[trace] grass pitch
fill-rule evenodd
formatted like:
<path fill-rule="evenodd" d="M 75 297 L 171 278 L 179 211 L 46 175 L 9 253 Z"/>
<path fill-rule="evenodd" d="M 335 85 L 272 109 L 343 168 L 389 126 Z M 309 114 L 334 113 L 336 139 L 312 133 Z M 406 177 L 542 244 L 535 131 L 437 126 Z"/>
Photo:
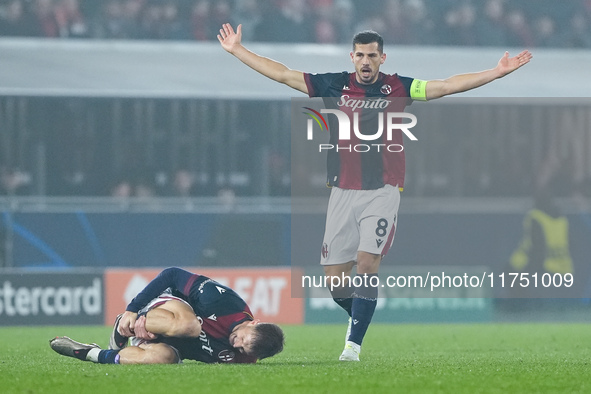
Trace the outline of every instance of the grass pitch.
<path fill-rule="evenodd" d="M 589 324 L 523 324 L 371 325 L 359 363 L 344 363 L 337 360 L 343 345 L 344 325 L 314 325 L 285 327 L 287 341 L 284 353 L 255 365 L 209 365 L 193 362 L 176 365 L 128 366 L 95 364 L 61 356 L 51 350 L 47 342 L 53 337 L 64 334 L 84 342 L 95 342 L 104 347 L 108 345 L 109 327 L 85 326 L 55 327 L 20 327 L 0 328 L 0 393 L 183 393 L 233 393 L 246 391 L 264 393 L 525 393 L 591 393 L 591 328 Z"/>

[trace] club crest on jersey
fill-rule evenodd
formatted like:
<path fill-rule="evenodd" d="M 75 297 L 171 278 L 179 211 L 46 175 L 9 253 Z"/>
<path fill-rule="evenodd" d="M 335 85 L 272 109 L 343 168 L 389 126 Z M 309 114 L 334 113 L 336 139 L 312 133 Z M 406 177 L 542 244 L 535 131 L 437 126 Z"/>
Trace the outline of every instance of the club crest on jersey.
<path fill-rule="evenodd" d="M 322 249 L 321 253 L 323 258 L 327 258 L 328 254 L 328 246 L 325 242 L 324 244 L 323 242 Z"/>
<path fill-rule="evenodd" d="M 385 95 L 389 95 L 392 91 L 392 87 L 388 84 L 384 84 L 380 89 L 380 92 Z"/>
<path fill-rule="evenodd" d="M 225 362 L 229 362 L 233 360 L 235 357 L 235 353 L 232 351 L 226 349 L 219 352 L 218 357 L 221 361 Z"/>

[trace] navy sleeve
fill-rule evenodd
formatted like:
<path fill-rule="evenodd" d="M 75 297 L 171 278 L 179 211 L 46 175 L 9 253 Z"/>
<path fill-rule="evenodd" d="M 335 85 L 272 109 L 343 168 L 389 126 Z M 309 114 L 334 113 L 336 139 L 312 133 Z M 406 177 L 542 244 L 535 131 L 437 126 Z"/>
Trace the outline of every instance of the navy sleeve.
<path fill-rule="evenodd" d="M 340 90 L 347 80 L 348 72 L 343 72 L 341 73 L 333 73 L 315 74 L 305 73 L 304 76 L 308 91 L 309 97 L 333 97 L 336 95 L 330 91 L 335 89 Z"/>
<path fill-rule="evenodd" d="M 136 312 L 148 304 L 153 299 L 157 297 L 168 288 L 178 292 L 184 292 L 187 284 L 195 274 L 179 268 L 173 267 L 164 270 L 143 289 L 129 304 L 126 309 L 127 311 Z"/>
<path fill-rule="evenodd" d="M 406 91 L 407 95 L 407 97 L 411 97 L 411 86 L 414 80 L 414 78 L 406 77 L 402 76 L 398 76 L 398 77 L 402 83 Z"/>

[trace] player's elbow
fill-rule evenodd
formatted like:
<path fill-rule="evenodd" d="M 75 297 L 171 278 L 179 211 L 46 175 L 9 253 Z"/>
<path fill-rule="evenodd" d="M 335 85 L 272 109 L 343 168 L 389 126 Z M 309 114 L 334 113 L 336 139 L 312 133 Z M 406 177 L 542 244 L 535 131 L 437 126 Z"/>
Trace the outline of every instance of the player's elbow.
<path fill-rule="evenodd" d="M 166 268 L 162 271 L 161 271 L 160 275 L 167 276 L 173 276 L 179 272 L 180 272 L 184 271 L 180 268 L 176 267 L 169 267 L 167 268 Z"/>
<path fill-rule="evenodd" d="M 291 81 L 289 74 L 286 69 L 284 72 L 281 72 L 276 75 L 275 80 L 278 82 L 289 86 Z"/>
<path fill-rule="evenodd" d="M 461 75 L 453 76 L 444 80 L 439 80 L 429 81 L 426 87 L 426 96 L 428 100 L 464 92 L 471 90 L 489 82 L 490 82 L 486 76 L 480 77 L 475 77 L 467 74 L 465 75 Z"/>
<path fill-rule="evenodd" d="M 456 87 L 451 83 L 447 80 L 439 80 L 435 81 L 429 81 L 426 88 L 426 96 L 427 100 L 431 100 L 440 98 L 452 94 L 457 93 Z"/>

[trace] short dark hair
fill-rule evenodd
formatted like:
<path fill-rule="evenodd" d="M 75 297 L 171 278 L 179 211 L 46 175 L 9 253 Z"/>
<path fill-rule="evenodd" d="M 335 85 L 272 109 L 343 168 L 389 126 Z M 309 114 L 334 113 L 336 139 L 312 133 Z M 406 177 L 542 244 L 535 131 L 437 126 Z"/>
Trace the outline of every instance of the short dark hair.
<path fill-rule="evenodd" d="M 375 42 L 378 44 L 378 50 L 383 54 L 383 40 L 382 36 L 378 33 L 374 31 L 370 30 L 366 30 L 356 34 L 353 39 L 353 50 L 355 50 L 355 45 L 360 44 L 369 44 Z"/>
<path fill-rule="evenodd" d="M 278 325 L 271 323 L 260 323 L 254 326 L 254 331 L 255 335 L 252 347 L 253 352 L 253 356 L 260 360 L 269 357 L 273 356 L 279 353 L 283 350 L 285 339 L 283 331 Z"/>

